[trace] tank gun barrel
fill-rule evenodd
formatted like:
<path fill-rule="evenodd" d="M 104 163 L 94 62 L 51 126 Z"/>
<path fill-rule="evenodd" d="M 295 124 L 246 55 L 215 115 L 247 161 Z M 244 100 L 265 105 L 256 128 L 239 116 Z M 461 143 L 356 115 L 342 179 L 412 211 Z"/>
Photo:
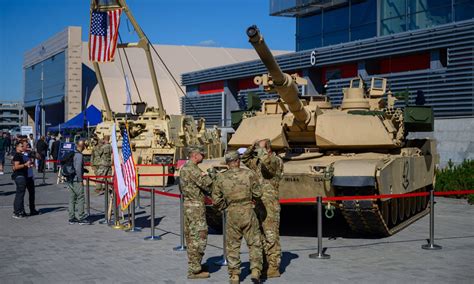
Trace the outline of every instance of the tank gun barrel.
<path fill-rule="evenodd" d="M 302 102 L 298 97 L 298 88 L 291 75 L 283 72 L 273 56 L 270 50 L 266 44 L 257 26 L 253 25 L 248 28 L 246 32 L 250 42 L 256 51 L 261 60 L 269 72 L 276 90 L 278 94 L 288 105 L 289 110 L 293 113 L 296 121 L 303 123 L 307 123 L 310 118 L 310 114 L 304 107 Z"/>

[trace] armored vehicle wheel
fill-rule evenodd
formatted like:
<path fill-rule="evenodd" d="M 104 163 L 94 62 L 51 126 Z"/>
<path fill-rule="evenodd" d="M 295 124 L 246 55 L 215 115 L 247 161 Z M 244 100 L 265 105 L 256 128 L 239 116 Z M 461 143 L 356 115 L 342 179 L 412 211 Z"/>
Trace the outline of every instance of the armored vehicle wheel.
<path fill-rule="evenodd" d="M 398 217 L 398 203 L 397 199 L 392 199 L 390 200 L 390 204 L 391 210 L 390 217 L 392 225 L 395 225 L 397 223 Z"/>
<path fill-rule="evenodd" d="M 405 198 L 403 199 L 404 203 L 405 211 L 405 218 L 409 218 L 411 214 L 411 198 L 409 197 L 410 198 Z"/>
<path fill-rule="evenodd" d="M 390 210 L 390 201 L 388 200 L 381 202 L 381 212 L 383 219 L 385 223 L 385 224 L 389 224 Z"/>
<path fill-rule="evenodd" d="M 416 198 L 416 211 L 419 212 L 422 210 L 422 199 L 425 197 L 419 196 L 417 197 Z M 417 190 L 417 192 L 422 192 L 422 190 Z"/>
<path fill-rule="evenodd" d="M 417 211 L 416 201 L 416 197 L 411 197 L 410 200 L 411 215 L 414 215 Z"/>
<path fill-rule="evenodd" d="M 405 218 L 405 203 L 403 199 L 399 198 L 397 204 L 398 202 L 398 218 L 400 222 L 404 220 Z"/>

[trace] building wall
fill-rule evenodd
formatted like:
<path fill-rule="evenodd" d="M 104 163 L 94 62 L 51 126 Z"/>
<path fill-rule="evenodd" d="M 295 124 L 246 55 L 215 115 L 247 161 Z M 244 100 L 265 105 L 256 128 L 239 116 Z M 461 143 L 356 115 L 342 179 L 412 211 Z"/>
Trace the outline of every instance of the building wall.
<path fill-rule="evenodd" d="M 0 130 L 13 129 L 11 128 L 19 127 L 23 125 L 23 106 L 20 102 L 4 101 L 0 101 Z"/>

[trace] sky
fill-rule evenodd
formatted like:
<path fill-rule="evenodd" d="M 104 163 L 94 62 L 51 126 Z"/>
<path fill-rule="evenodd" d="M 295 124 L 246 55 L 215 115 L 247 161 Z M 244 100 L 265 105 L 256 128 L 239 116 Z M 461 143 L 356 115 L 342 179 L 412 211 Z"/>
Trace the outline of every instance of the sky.
<path fill-rule="evenodd" d="M 185 45 L 244 48 L 251 48 L 247 40 L 244 30 L 250 25 L 255 24 L 259 27 L 271 49 L 286 50 L 295 50 L 295 18 L 269 16 L 269 0 L 127 0 L 127 3 L 139 24 L 154 44 Z M 0 0 L 0 100 L 22 100 L 23 94 L 23 74 L 22 70 L 23 54 L 28 50 L 38 45 L 62 30 L 68 26 L 82 26 L 82 41 L 88 40 L 89 18 L 89 0 Z M 136 38 L 130 24 L 122 18 L 120 32 L 125 42 Z"/>

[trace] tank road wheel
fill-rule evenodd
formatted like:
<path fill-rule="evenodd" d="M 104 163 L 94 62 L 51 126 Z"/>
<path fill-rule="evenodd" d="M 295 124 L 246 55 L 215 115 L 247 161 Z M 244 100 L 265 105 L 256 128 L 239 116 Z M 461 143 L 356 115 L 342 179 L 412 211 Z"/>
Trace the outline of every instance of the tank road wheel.
<path fill-rule="evenodd" d="M 429 196 L 422 196 L 421 199 L 421 206 L 422 208 L 420 209 L 424 210 L 427 206 L 427 202 L 429 198 Z M 426 189 L 426 187 L 422 189 L 422 192 L 426 192 L 427 187 Z"/>
<path fill-rule="evenodd" d="M 405 203 L 404 199 L 400 198 L 398 200 L 398 215 L 399 221 L 403 221 L 405 218 Z"/>
<path fill-rule="evenodd" d="M 422 210 L 422 199 L 423 197 L 421 196 L 415 197 L 416 199 L 416 211 L 419 212 Z M 421 188 L 420 190 L 417 190 L 418 193 L 422 192 Z"/>
<path fill-rule="evenodd" d="M 389 225 L 390 207 L 389 200 L 386 200 L 381 202 L 381 213 L 384 221 L 387 226 Z"/>
<path fill-rule="evenodd" d="M 404 199 L 405 214 L 405 218 L 409 218 L 411 214 L 411 198 L 404 198 L 403 201 Z"/>
<path fill-rule="evenodd" d="M 410 201 L 411 215 L 414 215 L 417 211 L 416 201 L 416 197 L 410 197 Z"/>
<path fill-rule="evenodd" d="M 392 225 L 396 225 L 398 217 L 398 203 L 397 199 L 392 199 L 388 202 L 390 202 L 390 217 Z"/>

